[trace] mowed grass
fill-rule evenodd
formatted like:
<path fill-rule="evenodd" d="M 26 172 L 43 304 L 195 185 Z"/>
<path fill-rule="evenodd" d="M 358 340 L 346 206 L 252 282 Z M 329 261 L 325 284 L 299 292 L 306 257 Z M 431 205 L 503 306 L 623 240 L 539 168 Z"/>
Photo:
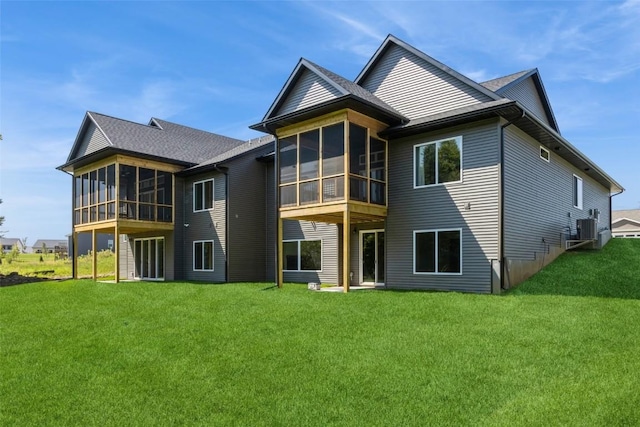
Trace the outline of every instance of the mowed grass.
<path fill-rule="evenodd" d="M 387 425 L 640 425 L 640 270 L 637 242 L 612 242 L 599 255 L 583 252 L 562 257 L 555 268 L 567 262 L 601 271 L 586 275 L 571 292 L 564 281 L 571 269 L 558 273 L 563 283 L 537 276 L 506 296 L 495 296 L 426 292 L 361 291 L 344 294 L 310 292 L 302 285 L 287 285 L 281 290 L 266 284 L 121 283 L 117 285 L 79 281 L 38 283 L 0 289 L 0 425 Z M 599 267 L 600 258 L 612 255 L 620 259 L 625 280 L 612 279 L 619 273 Z"/>

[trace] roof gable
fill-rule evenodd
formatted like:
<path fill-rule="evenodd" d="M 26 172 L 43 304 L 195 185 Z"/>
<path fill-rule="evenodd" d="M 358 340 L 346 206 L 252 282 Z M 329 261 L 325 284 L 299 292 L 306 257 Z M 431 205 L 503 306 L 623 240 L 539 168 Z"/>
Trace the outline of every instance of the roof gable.
<path fill-rule="evenodd" d="M 546 124 L 559 133 L 560 132 L 541 78 L 538 69 L 532 69 L 523 71 L 481 83 L 481 85 L 493 91 L 497 94 L 506 98 L 518 101 L 533 114 Z"/>
<path fill-rule="evenodd" d="M 93 112 L 87 112 L 67 161 L 61 168 L 74 164 L 78 160 L 91 154 L 110 149 L 163 159 L 167 161 L 192 165 L 200 163 L 225 152 L 244 143 L 244 141 L 180 125 L 155 118 L 151 118 L 149 126 Z"/>
<path fill-rule="evenodd" d="M 108 147 L 113 145 L 102 129 L 98 125 L 92 116 L 91 113 L 87 112 L 84 118 L 77 135 L 71 150 L 67 159 L 68 162 Z"/>
<path fill-rule="evenodd" d="M 329 104 L 333 101 L 345 100 L 349 99 L 378 111 L 387 116 L 393 117 L 398 120 L 406 120 L 403 115 L 368 91 L 353 82 L 303 58 L 302 57 L 263 119 L 263 123 L 276 118 L 307 111 L 311 108 Z"/>
<path fill-rule="evenodd" d="M 356 79 L 355 83 L 367 90 L 411 119 L 422 117 L 478 103 L 499 100 L 499 96 L 470 79 L 393 36 L 389 35 Z"/>
<path fill-rule="evenodd" d="M 312 71 L 306 67 L 300 67 L 293 87 L 289 89 L 287 95 L 283 98 L 280 106 L 274 114 L 276 116 L 284 115 L 290 113 L 324 102 L 343 96 L 344 92 L 337 87 L 333 85 L 326 79 Z"/>
<path fill-rule="evenodd" d="M 628 218 L 621 218 L 612 222 L 612 231 L 616 232 L 625 231 L 633 231 L 640 230 L 640 221 L 633 220 Z"/>
<path fill-rule="evenodd" d="M 616 223 L 623 220 L 632 221 L 640 226 L 640 209 L 631 209 L 629 210 L 616 210 L 612 211 L 612 223 Z"/>

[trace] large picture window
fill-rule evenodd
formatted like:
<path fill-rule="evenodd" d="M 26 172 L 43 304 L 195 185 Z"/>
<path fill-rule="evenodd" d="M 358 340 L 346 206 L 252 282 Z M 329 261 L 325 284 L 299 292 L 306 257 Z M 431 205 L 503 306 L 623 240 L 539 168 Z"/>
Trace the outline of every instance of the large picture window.
<path fill-rule="evenodd" d="M 575 208 L 582 209 L 583 205 L 583 180 L 579 177 L 573 174 L 573 205 Z"/>
<path fill-rule="evenodd" d="M 193 184 L 193 211 L 195 212 L 213 209 L 214 205 L 214 179 L 207 180 L 199 181 Z"/>
<path fill-rule="evenodd" d="M 419 144 L 414 146 L 414 188 L 461 181 L 462 149 L 462 136 Z"/>
<path fill-rule="evenodd" d="M 322 247 L 321 240 L 291 240 L 283 242 L 283 271 L 322 271 Z"/>
<path fill-rule="evenodd" d="M 461 229 L 448 229 L 446 230 L 436 230 L 414 231 L 414 274 L 461 274 L 462 258 Z"/>
<path fill-rule="evenodd" d="M 210 241 L 194 241 L 193 246 L 193 271 L 214 271 L 213 241 L 209 240 Z"/>

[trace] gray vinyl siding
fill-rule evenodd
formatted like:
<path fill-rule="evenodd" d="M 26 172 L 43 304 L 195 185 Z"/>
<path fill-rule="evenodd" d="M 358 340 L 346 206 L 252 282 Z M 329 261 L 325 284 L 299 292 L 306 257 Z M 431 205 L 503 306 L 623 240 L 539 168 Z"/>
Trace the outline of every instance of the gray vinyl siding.
<path fill-rule="evenodd" d="M 108 141 L 101 131 L 97 127 L 95 124 L 91 123 L 88 127 L 83 139 L 80 144 L 74 158 L 78 158 L 94 152 L 107 147 L 110 145 Z"/>
<path fill-rule="evenodd" d="M 266 258 L 265 262 L 266 266 L 265 279 L 268 281 L 276 281 L 276 248 L 277 232 L 275 194 L 275 164 L 271 162 L 265 165 L 265 192 L 267 196 L 265 211 L 266 223 L 265 227 L 266 233 Z"/>
<path fill-rule="evenodd" d="M 227 165 L 229 169 L 229 198 L 228 202 L 229 216 L 229 238 L 228 247 L 229 273 L 228 278 L 229 282 L 248 281 L 265 281 L 267 246 L 266 210 L 267 208 L 265 188 L 267 175 L 265 164 L 255 159 L 274 150 L 272 146 L 268 146 L 262 149 L 251 152 L 234 160 Z"/>
<path fill-rule="evenodd" d="M 497 120 L 490 120 L 469 125 L 389 142 L 389 163 L 388 212 L 386 234 L 386 287 L 394 288 L 452 290 L 485 293 L 491 292 L 491 260 L 498 259 L 499 175 L 497 166 L 499 157 L 499 129 Z M 413 174 L 413 152 L 415 144 L 462 135 L 462 182 L 414 189 Z M 462 228 L 462 275 L 429 275 L 413 273 L 413 243 L 414 231 L 421 230 L 452 229 Z"/>
<path fill-rule="evenodd" d="M 292 90 L 279 108 L 273 116 L 278 116 L 287 114 L 293 112 L 327 101 L 340 97 L 341 93 L 335 88 L 315 74 L 306 69 L 302 74 Z"/>
<path fill-rule="evenodd" d="M 184 223 L 175 225 L 184 227 L 182 250 L 183 273 L 186 280 L 210 282 L 225 282 L 226 255 L 225 248 L 226 237 L 225 232 L 226 218 L 225 214 L 227 206 L 226 200 L 225 175 L 218 172 L 212 172 L 184 179 L 184 199 L 181 207 L 184 213 Z M 193 212 L 193 183 L 205 180 L 214 178 L 214 206 L 212 210 Z M 214 260 L 214 271 L 193 271 L 193 249 L 194 241 L 208 241 L 213 240 Z M 184 224 L 190 224 L 186 228 Z"/>
<path fill-rule="evenodd" d="M 284 282 L 299 282 L 304 283 L 313 282 L 337 284 L 339 279 L 339 250 L 338 245 L 339 241 L 337 225 L 318 222 L 284 220 L 283 233 L 284 240 L 322 240 L 322 271 L 318 272 L 284 272 Z"/>
<path fill-rule="evenodd" d="M 133 280 L 135 277 L 135 264 L 134 255 L 133 240 L 127 235 L 123 234 L 119 236 L 119 254 L 120 280 Z"/>
<path fill-rule="evenodd" d="M 184 204 L 186 195 L 185 192 L 186 186 L 184 178 L 178 177 L 174 175 L 174 225 L 173 242 L 175 250 L 173 258 L 174 266 L 174 280 L 186 280 L 185 265 L 186 261 L 184 249 L 185 235 L 186 227 L 183 226 L 186 222 L 185 217 L 186 209 Z"/>
<path fill-rule="evenodd" d="M 461 107 L 492 100 L 491 98 L 401 47 L 394 45 L 385 52 L 376 67 L 360 85 L 366 89 L 410 119 L 415 119 Z"/>
<path fill-rule="evenodd" d="M 547 125 L 552 126 L 546 113 L 541 99 L 532 78 L 530 77 L 500 93 L 507 98 L 521 103 L 521 104 Z"/>
<path fill-rule="evenodd" d="M 610 223 L 608 190 L 599 184 L 563 159 L 555 151 L 551 150 L 549 163 L 539 157 L 540 144 L 515 126 L 505 128 L 504 167 L 504 221 L 505 257 L 512 259 L 535 260 L 534 252 L 543 253 L 547 250 L 546 245 L 561 246 L 561 233 L 570 228 L 573 235 L 576 231 L 576 219 L 589 218 L 589 210 L 596 208 L 600 211 L 599 229 L 608 228 Z M 573 207 L 573 174 L 583 179 L 583 209 Z"/>

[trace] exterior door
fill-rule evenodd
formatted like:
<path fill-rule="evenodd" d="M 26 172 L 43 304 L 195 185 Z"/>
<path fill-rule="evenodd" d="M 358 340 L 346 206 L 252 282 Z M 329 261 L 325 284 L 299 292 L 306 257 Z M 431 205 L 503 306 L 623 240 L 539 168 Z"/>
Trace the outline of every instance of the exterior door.
<path fill-rule="evenodd" d="M 379 285 L 384 284 L 385 267 L 384 250 L 384 239 L 385 235 L 383 230 L 367 230 L 360 232 L 360 279 L 362 284 L 374 284 Z"/>
<path fill-rule="evenodd" d="M 164 280 L 164 263 L 165 259 L 164 250 L 164 238 L 153 238 L 139 239 L 135 240 L 135 252 L 134 257 L 135 261 L 136 277 L 140 279 L 151 280 Z"/>

